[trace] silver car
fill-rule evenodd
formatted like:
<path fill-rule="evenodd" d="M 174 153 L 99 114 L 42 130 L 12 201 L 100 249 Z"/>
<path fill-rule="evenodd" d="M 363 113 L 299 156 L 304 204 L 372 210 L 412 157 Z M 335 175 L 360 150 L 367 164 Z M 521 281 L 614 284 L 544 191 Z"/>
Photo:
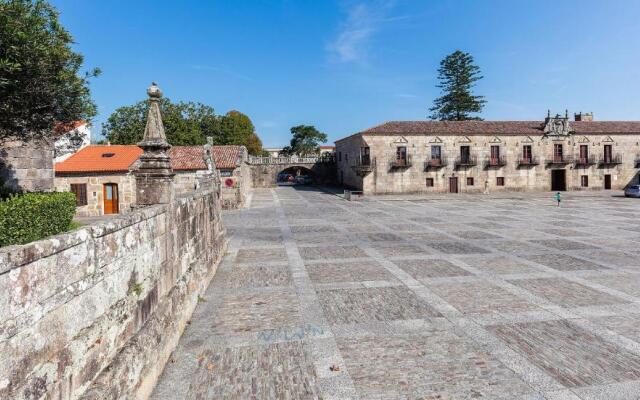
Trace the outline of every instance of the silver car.
<path fill-rule="evenodd" d="M 640 198 L 640 185 L 630 185 L 624 190 L 625 197 L 633 197 Z"/>

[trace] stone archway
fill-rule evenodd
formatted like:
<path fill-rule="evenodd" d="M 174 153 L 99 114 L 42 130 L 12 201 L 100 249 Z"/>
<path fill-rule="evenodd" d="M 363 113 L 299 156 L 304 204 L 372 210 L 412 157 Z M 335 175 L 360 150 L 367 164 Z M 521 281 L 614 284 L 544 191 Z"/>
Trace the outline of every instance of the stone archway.
<path fill-rule="evenodd" d="M 283 183 L 282 177 L 286 175 L 290 175 L 294 177 L 301 176 L 306 176 L 310 177 L 312 182 L 316 184 L 316 176 L 315 172 L 311 169 L 304 166 L 295 165 L 293 166 L 288 166 L 280 171 L 276 175 L 276 183 Z"/>

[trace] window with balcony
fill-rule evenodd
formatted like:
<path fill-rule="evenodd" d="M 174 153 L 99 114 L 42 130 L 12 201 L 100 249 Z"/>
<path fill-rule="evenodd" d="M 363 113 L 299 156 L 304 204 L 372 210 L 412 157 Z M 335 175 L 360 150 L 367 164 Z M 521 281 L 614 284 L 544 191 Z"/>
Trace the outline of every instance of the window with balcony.
<path fill-rule="evenodd" d="M 369 165 L 371 164 L 370 159 L 370 148 L 368 147 L 361 147 L 360 150 L 360 161 L 361 165 Z"/>
<path fill-rule="evenodd" d="M 434 160 L 441 160 L 442 156 L 441 150 L 441 146 L 431 146 L 431 159 Z"/>
<path fill-rule="evenodd" d="M 553 159 L 554 162 L 563 162 L 563 157 L 564 159 L 563 152 L 563 145 L 561 144 L 554 144 L 554 148 Z"/>
<path fill-rule="evenodd" d="M 470 146 L 460 146 L 460 159 L 463 164 L 469 164 L 471 159 L 470 152 Z"/>
<path fill-rule="evenodd" d="M 528 164 L 532 163 L 532 146 L 530 145 L 524 145 L 523 147 L 522 158 L 523 162 Z"/>
<path fill-rule="evenodd" d="M 605 163 L 611 163 L 613 160 L 612 145 L 604 145 L 604 155 L 603 153 Z"/>
<path fill-rule="evenodd" d="M 583 164 L 587 164 L 588 162 L 588 145 L 580 145 L 580 163 Z"/>
<path fill-rule="evenodd" d="M 400 146 L 402 147 L 397 147 L 396 152 L 396 164 L 400 166 L 408 165 L 407 164 L 407 148 L 404 146 Z"/>

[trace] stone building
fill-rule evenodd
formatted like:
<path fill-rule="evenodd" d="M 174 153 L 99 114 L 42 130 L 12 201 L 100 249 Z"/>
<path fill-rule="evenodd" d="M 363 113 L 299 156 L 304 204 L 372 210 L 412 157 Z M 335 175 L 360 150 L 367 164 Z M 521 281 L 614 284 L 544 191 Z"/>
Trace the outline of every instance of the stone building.
<path fill-rule="evenodd" d="M 243 206 L 251 186 L 252 177 L 250 167 L 248 164 L 248 153 L 246 147 L 234 145 L 225 145 L 223 146 L 212 146 L 212 151 L 216 167 L 219 172 L 221 180 L 221 189 L 222 207 L 227 209 L 234 208 L 238 208 Z"/>
<path fill-rule="evenodd" d="M 575 121 L 570 121 L 566 112 L 564 116 L 549 116 L 543 121 L 401 121 L 387 122 L 336 141 L 336 160 L 338 168 L 338 179 L 343 185 L 362 191 L 366 194 L 520 191 L 544 191 L 622 189 L 629 184 L 639 182 L 638 172 L 640 167 L 640 121 L 593 121 L 593 114 L 575 114 Z"/>
<path fill-rule="evenodd" d="M 66 160 L 55 165 L 55 190 L 60 191 L 70 191 L 76 193 L 77 203 L 77 216 L 95 216 L 129 212 L 136 203 L 137 183 L 133 172 L 137 169 L 143 150 L 138 145 L 92 145 L 84 148 Z M 176 195 L 180 196 L 200 188 L 204 178 L 210 176 L 215 167 L 210 146 L 173 146 L 167 151 L 173 173 L 173 183 Z"/>
<path fill-rule="evenodd" d="M 91 139 L 90 125 L 85 121 L 72 121 L 74 122 L 64 124 L 60 123 L 56 124 L 53 131 L 54 135 L 54 151 L 55 163 L 63 161 L 86 146 L 90 145 Z"/>

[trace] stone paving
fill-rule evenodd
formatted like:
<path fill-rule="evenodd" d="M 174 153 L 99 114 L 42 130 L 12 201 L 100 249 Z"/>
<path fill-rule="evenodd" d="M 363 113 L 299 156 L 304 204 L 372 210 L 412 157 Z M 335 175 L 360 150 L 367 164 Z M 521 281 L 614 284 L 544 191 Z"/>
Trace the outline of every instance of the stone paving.
<path fill-rule="evenodd" d="M 290 187 L 254 190 L 245 209 L 227 212 L 224 216 L 231 238 L 230 248 L 154 390 L 153 399 L 456 399 L 594 399 L 623 400 L 640 399 L 640 200 L 620 198 L 609 193 L 565 194 L 561 208 L 556 208 L 549 193 L 425 198 L 414 196 L 371 197 L 359 202 L 348 202 L 328 192 Z"/>

